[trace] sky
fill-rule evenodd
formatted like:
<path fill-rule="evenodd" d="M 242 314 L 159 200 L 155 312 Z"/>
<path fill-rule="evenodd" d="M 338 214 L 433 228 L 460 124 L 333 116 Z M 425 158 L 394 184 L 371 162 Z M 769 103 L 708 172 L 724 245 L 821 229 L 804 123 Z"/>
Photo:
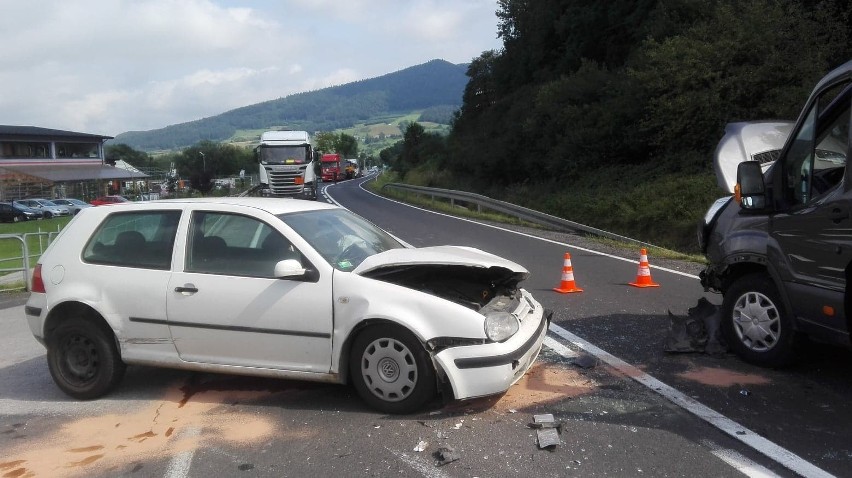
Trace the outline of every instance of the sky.
<path fill-rule="evenodd" d="M 111 136 L 128 131 L 145 131 L 216 115 L 232 109 L 303 92 L 374 77 L 437 59 L 466 64 L 485 51 L 503 47 L 497 36 L 497 0 L 25 0 L 0 0 L 0 124 L 42 127 Z"/>

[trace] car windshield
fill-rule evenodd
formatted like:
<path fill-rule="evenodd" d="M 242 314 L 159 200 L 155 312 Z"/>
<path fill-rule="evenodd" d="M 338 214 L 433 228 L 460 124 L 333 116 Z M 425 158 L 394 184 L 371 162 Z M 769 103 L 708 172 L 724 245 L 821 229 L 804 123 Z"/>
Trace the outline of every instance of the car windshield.
<path fill-rule="evenodd" d="M 47 200 L 36 200 L 37 203 L 43 206 L 50 207 L 55 206 L 57 205 L 52 202 Z"/>
<path fill-rule="evenodd" d="M 332 266 L 341 271 L 349 271 L 355 268 L 366 258 L 390 249 L 405 248 L 402 244 L 380 228 L 352 213 L 345 210 L 321 210 L 279 215 L 278 217 L 295 231 L 319 253 Z"/>

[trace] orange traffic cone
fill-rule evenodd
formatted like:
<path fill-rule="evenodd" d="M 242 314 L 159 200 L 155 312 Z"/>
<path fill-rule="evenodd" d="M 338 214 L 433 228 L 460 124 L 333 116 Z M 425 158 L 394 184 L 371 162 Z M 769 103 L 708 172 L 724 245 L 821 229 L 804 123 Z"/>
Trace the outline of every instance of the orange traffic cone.
<path fill-rule="evenodd" d="M 578 287 L 577 287 L 574 279 L 573 270 L 569 253 L 565 253 L 560 287 L 552 289 L 555 291 L 563 294 L 568 293 L 581 292 L 584 290 Z"/>
<path fill-rule="evenodd" d="M 642 288 L 653 287 L 659 287 L 659 284 L 653 282 L 651 276 L 649 263 L 648 261 L 646 249 L 641 249 L 639 266 L 635 282 L 629 283 L 629 285 Z"/>

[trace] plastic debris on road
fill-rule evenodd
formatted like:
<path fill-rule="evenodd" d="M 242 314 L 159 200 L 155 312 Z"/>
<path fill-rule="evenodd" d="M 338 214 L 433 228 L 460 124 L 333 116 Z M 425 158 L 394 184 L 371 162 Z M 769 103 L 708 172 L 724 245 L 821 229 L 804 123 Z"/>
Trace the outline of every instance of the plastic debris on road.
<path fill-rule="evenodd" d="M 539 449 L 547 449 L 552 451 L 555 447 L 561 443 L 559 436 L 561 432 L 561 422 L 556 421 L 552 414 L 539 414 L 533 416 L 533 422 L 528 425 L 536 430 L 538 445 Z"/>
<path fill-rule="evenodd" d="M 715 356 L 722 356 L 728 351 L 721 333 L 721 314 L 720 307 L 711 303 L 705 298 L 701 296 L 695 306 L 688 309 L 688 317 L 682 317 L 675 315 L 668 311 L 670 322 L 669 331 L 664 343 L 664 351 L 670 353 L 688 353 L 697 352 Z"/>
<path fill-rule="evenodd" d="M 417 452 L 421 452 L 425 450 L 428 446 L 428 442 L 422 440 L 414 447 L 413 451 Z"/>
<path fill-rule="evenodd" d="M 442 466 L 452 462 L 460 459 L 460 457 L 455 451 L 452 447 L 446 446 L 438 449 L 433 455 L 438 462 L 437 463 L 438 466 Z"/>

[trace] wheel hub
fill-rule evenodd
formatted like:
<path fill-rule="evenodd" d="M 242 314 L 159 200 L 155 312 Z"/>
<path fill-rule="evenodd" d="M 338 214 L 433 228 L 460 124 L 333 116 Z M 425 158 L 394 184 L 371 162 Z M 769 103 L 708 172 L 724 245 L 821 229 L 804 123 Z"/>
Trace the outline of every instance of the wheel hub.
<path fill-rule="evenodd" d="M 750 349 L 759 352 L 764 352 L 770 350 L 776 345 L 780 335 L 780 313 L 772 301 L 766 296 L 757 292 L 748 292 L 740 297 L 734 305 L 733 316 L 736 334 L 739 340 Z"/>
<path fill-rule="evenodd" d="M 381 378 L 387 382 L 392 382 L 396 380 L 399 376 L 399 366 L 396 361 L 390 358 L 384 358 L 379 362 L 378 367 Z"/>

